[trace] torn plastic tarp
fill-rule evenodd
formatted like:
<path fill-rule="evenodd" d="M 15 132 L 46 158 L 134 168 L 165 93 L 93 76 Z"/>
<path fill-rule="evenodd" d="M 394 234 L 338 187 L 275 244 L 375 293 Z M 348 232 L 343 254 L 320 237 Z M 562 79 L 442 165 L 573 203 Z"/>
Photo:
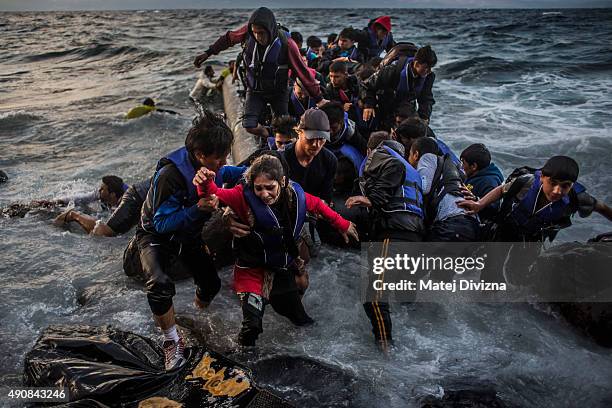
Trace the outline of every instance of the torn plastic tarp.
<path fill-rule="evenodd" d="M 253 383 L 251 371 L 246 367 L 204 347 L 190 347 L 186 349 L 187 363 L 181 368 L 168 372 L 164 370 L 164 356 L 161 347 L 151 340 L 142 336 L 108 327 L 76 326 L 51 326 L 43 332 L 31 351 L 26 355 L 24 367 L 24 385 L 35 387 L 65 387 L 71 402 L 64 407 L 78 407 L 86 405 L 92 406 L 156 406 L 154 396 L 159 400 L 175 402 L 185 407 L 292 407 L 289 403 L 266 391 L 260 389 Z"/>

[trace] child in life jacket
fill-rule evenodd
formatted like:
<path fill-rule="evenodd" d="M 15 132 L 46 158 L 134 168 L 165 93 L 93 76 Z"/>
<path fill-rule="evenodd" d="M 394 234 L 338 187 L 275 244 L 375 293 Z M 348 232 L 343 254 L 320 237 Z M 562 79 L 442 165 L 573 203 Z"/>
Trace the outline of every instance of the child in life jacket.
<path fill-rule="evenodd" d="M 265 154 L 256 159 L 247 170 L 241 183 L 230 189 L 218 188 L 214 183 L 215 173 L 203 167 L 193 180 L 201 197 L 216 195 L 220 201 L 230 207 L 237 215 L 241 222 L 251 227 L 251 234 L 241 238 L 234 238 L 236 261 L 234 269 L 234 288 L 240 299 L 243 312 L 243 321 L 239 336 L 240 345 L 253 346 L 258 336 L 263 330 L 262 326 L 265 304 L 270 303 L 276 312 L 286 317 L 299 326 L 312 323 L 312 319 L 306 314 L 295 284 L 295 276 L 305 273 L 298 249 L 298 242 L 307 212 L 322 217 L 341 233 L 346 241 L 351 237 L 358 239 L 355 226 L 328 207 L 321 199 L 304 192 L 300 185 L 289 180 L 279 158 Z"/>

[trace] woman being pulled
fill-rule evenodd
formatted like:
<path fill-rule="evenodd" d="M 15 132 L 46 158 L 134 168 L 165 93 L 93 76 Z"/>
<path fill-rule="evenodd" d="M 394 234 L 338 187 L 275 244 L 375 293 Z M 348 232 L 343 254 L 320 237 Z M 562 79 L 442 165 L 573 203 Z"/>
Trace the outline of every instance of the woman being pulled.
<path fill-rule="evenodd" d="M 286 171 L 280 158 L 269 154 L 264 154 L 256 159 L 246 171 L 241 183 L 230 189 L 218 188 L 214 183 L 215 173 L 205 168 L 200 169 L 193 180 L 201 197 L 215 196 L 235 212 L 241 222 L 251 227 L 251 233 L 243 238 L 234 237 L 234 249 L 236 256 L 234 271 L 234 287 L 240 299 L 243 312 L 243 320 L 239 338 L 240 345 L 253 347 L 257 338 L 262 331 L 262 322 L 265 304 L 270 303 L 276 312 L 290 319 L 295 325 L 302 326 L 313 322 L 304 309 L 294 278 L 305 274 L 304 263 L 299 255 L 298 242 L 307 212 L 325 219 L 342 234 L 346 241 L 351 237 L 358 239 L 355 226 L 328 207 L 322 200 L 303 191 L 302 187 L 285 176 Z"/>

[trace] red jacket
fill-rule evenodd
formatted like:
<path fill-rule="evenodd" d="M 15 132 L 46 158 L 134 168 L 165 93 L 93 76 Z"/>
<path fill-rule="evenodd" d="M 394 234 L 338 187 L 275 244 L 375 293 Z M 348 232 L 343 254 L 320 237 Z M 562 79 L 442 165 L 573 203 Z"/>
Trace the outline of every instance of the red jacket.
<path fill-rule="evenodd" d="M 218 197 L 220 201 L 229 206 L 238 216 L 242 222 L 248 225 L 249 221 L 250 208 L 244 197 L 243 190 L 243 185 L 239 184 L 230 189 L 225 189 L 217 187 L 212 180 L 207 180 L 205 183 L 197 186 L 198 194 L 201 198 L 214 194 Z M 327 221 L 336 229 L 342 232 L 346 232 L 350 226 L 350 222 L 345 219 L 329 207 L 318 197 L 305 193 L 306 207 L 307 211 L 319 216 Z"/>

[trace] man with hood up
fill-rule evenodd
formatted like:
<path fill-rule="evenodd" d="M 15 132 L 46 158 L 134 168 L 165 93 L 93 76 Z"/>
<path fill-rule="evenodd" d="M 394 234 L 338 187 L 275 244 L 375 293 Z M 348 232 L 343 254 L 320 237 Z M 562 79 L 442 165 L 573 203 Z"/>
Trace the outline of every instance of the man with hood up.
<path fill-rule="evenodd" d="M 322 100 L 321 91 L 318 84 L 302 58 L 299 49 L 288 33 L 278 26 L 273 12 L 264 6 L 254 11 L 247 24 L 234 31 L 229 31 L 223 35 L 206 51 L 195 58 L 194 64 L 197 68 L 212 55 L 216 54 L 239 43 L 243 43 L 243 51 L 242 56 L 247 72 L 247 92 L 242 125 L 249 132 L 264 139 L 268 136 L 267 130 L 257 122 L 262 111 L 269 102 L 275 117 L 288 114 L 289 89 L 288 84 L 289 75 L 299 79 L 305 90 L 314 101 L 318 103 Z"/>
<path fill-rule="evenodd" d="M 392 26 L 391 21 L 391 17 L 386 15 L 377 17 L 369 21 L 368 25 L 363 30 L 359 32 L 359 37 L 355 39 L 359 44 L 359 49 L 362 54 L 367 56 L 367 60 L 380 56 L 383 51 L 388 52 L 396 45 L 391 32 Z"/>

